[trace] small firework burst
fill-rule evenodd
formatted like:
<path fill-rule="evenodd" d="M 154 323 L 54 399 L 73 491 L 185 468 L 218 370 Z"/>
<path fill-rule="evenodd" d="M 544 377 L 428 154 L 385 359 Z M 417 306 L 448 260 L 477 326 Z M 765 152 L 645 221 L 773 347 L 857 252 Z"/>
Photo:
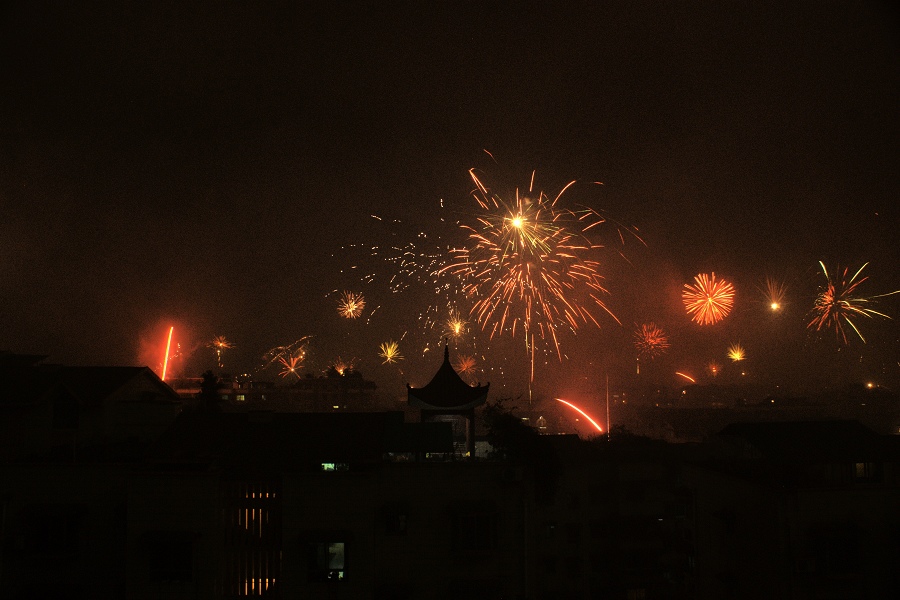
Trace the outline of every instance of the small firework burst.
<path fill-rule="evenodd" d="M 234 344 L 230 342 L 223 336 L 217 336 L 207 344 L 207 347 L 214 349 L 217 359 L 217 363 L 220 368 L 223 366 L 222 359 L 225 350 L 234 348 Z"/>
<path fill-rule="evenodd" d="M 457 338 L 465 333 L 467 324 L 467 322 L 461 318 L 459 314 L 454 311 L 451 315 L 446 324 L 447 336 Z"/>
<path fill-rule="evenodd" d="M 866 341 L 852 318 L 859 317 L 871 318 L 875 317 L 890 318 L 888 315 L 867 307 L 877 298 L 900 293 L 900 290 L 869 297 L 858 296 L 858 287 L 869 278 L 859 276 L 868 264 L 864 264 L 848 280 L 849 268 L 837 269 L 841 274 L 838 278 L 833 278 L 828 272 L 824 264 L 819 261 L 822 271 L 827 281 L 818 293 L 812 313 L 813 317 L 806 327 L 819 331 L 826 329 L 833 330 L 839 343 L 849 345 L 845 324 L 853 330 L 863 343 Z"/>
<path fill-rule="evenodd" d="M 713 360 L 707 366 L 707 370 L 712 377 L 717 377 L 721 370 L 721 366 Z"/>
<path fill-rule="evenodd" d="M 746 358 L 745 349 L 738 343 L 734 343 L 729 346 L 727 353 L 727 357 L 734 362 L 742 361 Z"/>
<path fill-rule="evenodd" d="M 300 369 L 305 358 L 305 352 L 301 351 L 278 357 L 278 361 L 283 368 L 279 374 L 284 378 L 294 377 L 298 379 L 300 378 Z"/>
<path fill-rule="evenodd" d="M 735 290 L 732 284 L 722 279 L 716 280 L 715 273 L 707 274 L 701 273 L 694 277 L 695 284 L 684 284 L 682 298 L 687 312 L 694 322 L 703 325 L 715 324 L 723 319 L 730 313 L 734 302 Z"/>
<path fill-rule="evenodd" d="M 765 301 L 769 309 L 774 312 L 778 312 L 782 310 L 784 306 L 787 289 L 785 283 L 773 278 L 767 277 L 766 279 L 764 292 Z"/>
<path fill-rule="evenodd" d="M 399 352 L 399 343 L 392 340 L 387 342 L 382 343 L 379 348 L 379 355 L 383 360 L 383 364 L 395 363 L 396 362 L 403 359 L 403 357 Z"/>
<path fill-rule="evenodd" d="M 475 357 L 470 355 L 459 355 L 455 360 L 453 366 L 455 371 L 471 383 L 471 382 L 475 375 L 476 361 Z"/>
<path fill-rule="evenodd" d="M 342 376 L 355 368 L 356 359 L 345 360 L 338 356 L 329 367 L 329 371 L 333 369 L 337 374 Z"/>
<path fill-rule="evenodd" d="M 655 358 L 665 352 L 670 346 L 667 337 L 662 329 L 652 322 L 643 324 L 635 330 L 633 335 L 635 347 L 641 357 Z"/>
<path fill-rule="evenodd" d="M 308 351 L 310 336 L 305 336 L 289 344 L 274 347 L 267 351 L 262 357 L 264 362 L 261 368 L 266 369 L 275 365 L 279 365 L 282 367 L 289 366 L 293 362 L 295 368 L 301 364 L 306 358 Z M 299 360 L 292 360 L 297 357 Z"/>
<path fill-rule="evenodd" d="M 338 302 L 338 311 L 341 316 L 350 319 L 354 319 L 360 316 L 366 304 L 365 300 L 362 294 L 349 291 L 344 291 Z"/>

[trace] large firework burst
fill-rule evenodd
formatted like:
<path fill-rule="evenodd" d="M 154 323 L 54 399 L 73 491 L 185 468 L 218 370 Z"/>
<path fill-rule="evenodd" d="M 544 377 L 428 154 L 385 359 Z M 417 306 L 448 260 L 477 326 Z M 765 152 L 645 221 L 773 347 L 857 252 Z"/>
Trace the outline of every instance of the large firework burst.
<path fill-rule="evenodd" d="M 702 325 L 714 324 L 725 318 L 730 312 L 734 302 L 735 290 L 732 284 L 722 279 L 717 280 L 715 273 L 707 274 L 701 273 L 694 277 L 695 284 L 684 284 L 682 298 L 687 312 L 693 321 Z"/>
<path fill-rule="evenodd" d="M 845 325 L 849 326 L 865 344 L 865 340 L 853 320 L 854 316 L 870 318 L 876 317 L 891 318 L 886 314 L 866 307 L 877 298 L 900 293 L 900 290 L 869 297 L 863 297 L 858 294 L 858 287 L 869 278 L 859 276 L 868 264 L 864 264 L 848 279 L 850 271 L 846 267 L 842 270 L 838 267 L 837 272 L 842 273 L 836 279 L 830 275 L 823 262 L 819 261 L 826 282 L 817 295 L 812 313 L 813 317 L 806 327 L 820 331 L 831 328 L 835 333 L 837 340 L 845 345 L 849 344 Z"/>
<path fill-rule="evenodd" d="M 669 348 L 668 338 L 662 329 L 652 322 L 643 324 L 635 330 L 633 335 L 635 348 L 637 349 L 639 356 L 644 357 L 653 358 L 662 354 Z"/>
<path fill-rule="evenodd" d="M 570 182 L 552 199 L 534 188 L 534 172 L 527 191 L 516 190 L 514 199 L 507 199 L 491 192 L 471 169 L 470 175 L 476 187 L 472 195 L 480 208 L 473 223 L 460 225 L 468 234 L 468 245 L 453 250 L 451 263 L 439 271 L 453 274 L 462 278 L 464 291 L 473 302 L 471 313 L 484 330 L 489 330 L 491 337 L 505 331 L 515 334 L 520 327 L 533 354 L 536 339 L 548 340 L 560 356 L 558 332 L 563 326 L 575 330 L 582 324 L 592 323 L 599 327 L 599 314 L 605 313 L 618 320 L 602 299 L 607 293 L 594 251 L 603 246 L 594 239 L 598 226 L 608 221 L 599 212 L 588 208 L 570 209 L 560 207 L 560 198 L 575 182 Z"/>
<path fill-rule="evenodd" d="M 361 315 L 366 303 L 362 294 L 349 291 L 344 291 L 338 302 L 338 311 L 341 316 L 350 319 L 355 319 Z"/>

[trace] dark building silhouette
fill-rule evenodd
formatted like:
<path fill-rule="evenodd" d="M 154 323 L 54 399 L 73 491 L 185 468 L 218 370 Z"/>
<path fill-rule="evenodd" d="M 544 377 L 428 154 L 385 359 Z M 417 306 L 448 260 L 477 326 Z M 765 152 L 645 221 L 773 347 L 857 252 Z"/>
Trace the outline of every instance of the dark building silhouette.
<path fill-rule="evenodd" d="M 468 456 L 475 456 L 475 409 L 485 404 L 489 390 L 490 384 L 471 386 L 464 381 L 451 365 L 449 355 L 449 346 L 445 345 L 444 359 L 438 370 L 430 382 L 421 388 L 414 388 L 407 384 L 408 400 L 409 407 L 419 409 L 422 422 L 445 419 L 451 422 L 458 422 L 458 418 L 464 419 L 465 451 Z M 456 426 L 456 430 L 461 428 Z"/>
<path fill-rule="evenodd" d="M 0 404 L 5 430 L 22 441 L 5 440 L 0 470 L 0 598 L 144 598 L 529 599 L 781 598 L 786 599 L 887 598 L 898 588 L 900 542 L 900 437 L 878 434 L 854 420 L 734 423 L 699 443 L 672 444 L 621 431 L 589 441 L 570 435 L 540 435 L 514 417 L 496 420 L 511 430 L 491 433 L 498 449 L 486 458 L 463 458 L 454 446 L 452 424 L 441 421 L 408 422 L 402 412 L 173 411 L 179 402 L 165 384 L 143 368 L 73 368 L 40 364 L 42 357 L 0 356 L 7 384 Z M 52 443 L 56 425 L 66 432 L 66 451 Z M 30 442 L 25 432 L 43 432 Z"/>

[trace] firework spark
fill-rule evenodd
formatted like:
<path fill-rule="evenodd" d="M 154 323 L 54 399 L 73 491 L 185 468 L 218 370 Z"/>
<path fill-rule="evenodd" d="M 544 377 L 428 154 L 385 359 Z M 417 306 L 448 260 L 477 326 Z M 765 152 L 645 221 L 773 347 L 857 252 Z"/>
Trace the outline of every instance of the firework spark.
<path fill-rule="evenodd" d="M 220 368 L 223 368 L 222 357 L 225 350 L 228 349 L 234 348 L 234 345 L 225 338 L 225 336 L 217 336 L 207 344 L 207 347 L 215 350 L 217 358 L 217 363 Z"/>
<path fill-rule="evenodd" d="M 696 383 L 696 380 L 692 377 L 684 373 L 680 372 L 675 372 L 675 374 L 682 377 L 688 381 L 692 383 Z"/>
<path fill-rule="evenodd" d="M 868 264 L 864 264 L 848 280 L 849 270 L 845 266 L 838 278 L 833 278 L 828 272 L 823 262 L 819 261 L 822 271 L 826 278 L 826 284 L 819 290 L 813 310 L 813 317 L 806 327 L 819 331 L 826 329 L 834 330 L 837 340 L 845 345 L 849 344 L 845 324 L 854 331 L 864 344 L 865 340 L 852 318 L 859 317 L 871 318 L 876 317 L 891 318 L 885 314 L 866 307 L 878 298 L 900 293 L 900 290 L 869 297 L 858 296 L 858 287 L 869 278 L 859 276 Z"/>
<path fill-rule="evenodd" d="M 399 352 L 399 343 L 392 340 L 387 342 L 382 343 L 379 348 L 379 355 L 383 360 L 383 364 L 394 363 L 404 358 Z"/>
<path fill-rule="evenodd" d="M 775 279 L 767 277 L 766 279 L 764 293 L 765 300 L 770 310 L 774 312 L 782 311 L 784 305 L 787 288 L 784 283 Z"/>
<path fill-rule="evenodd" d="M 634 332 L 634 344 L 640 356 L 645 357 L 653 358 L 662 354 L 669 348 L 668 338 L 662 329 L 652 322 L 643 324 Z"/>
<path fill-rule="evenodd" d="M 602 433 L 603 431 L 600 425 L 583 410 L 574 404 L 565 400 L 558 398 L 554 399 L 568 406 L 576 411 L 584 417 L 596 428 L 598 432 Z"/>
<path fill-rule="evenodd" d="M 366 303 L 362 294 L 348 291 L 344 291 L 338 303 L 338 311 L 341 316 L 350 319 L 354 319 L 360 316 L 364 308 Z"/>
<path fill-rule="evenodd" d="M 171 326 L 168 334 L 165 353 L 162 372 L 161 380 L 165 381 L 166 379 L 169 359 L 174 326 Z"/>
<path fill-rule="evenodd" d="M 727 357 L 734 362 L 743 361 L 746 357 L 745 350 L 738 342 L 729 346 L 727 353 Z"/>
<path fill-rule="evenodd" d="M 508 200 L 494 193 L 470 170 L 476 188 L 472 195 L 480 209 L 473 224 L 460 225 L 468 234 L 468 244 L 453 250 L 450 264 L 439 270 L 438 274 L 446 272 L 461 277 L 464 292 L 474 302 L 470 312 L 491 337 L 507 330 L 515 337 L 517 328 L 522 329 L 533 356 L 536 339 L 547 340 L 561 358 L 558 333 L 563 326 L 575 331 L 581 324 L 592 323 L 599 327 L 599 313 L 606 313 L 619 322 L 602 298 L 607 294 L 594 252 L 603 246 L 594 238 L 599 226 L 609 221 L 594 209 L 564 209 L 559 206 L 561 197 L 575 182 L 569 182 L 552 200 L 543 192 L 534 192 L 534 172 L 527 191 L 516 190 L 514 199 Z"/>
<path fill-rule="evenodd" d="M 707 365 L 707 369 L 709 373 L 712 377 L 717 377 L 721 370 L 721 366 L 717 363 L 713 361 Z"/>
<path fill-rule="evenodd" d="M 703 325 L 715 324 L 725 318 L 731 310 L 734 302 L 735 290 L 732 284 L 722 279 L 716 280 L 715 273 L 707 274 L 701 273 L 694 277 L 695 285 L 684 284 L 682 298 L 687 312 L 694 322 Z"/>

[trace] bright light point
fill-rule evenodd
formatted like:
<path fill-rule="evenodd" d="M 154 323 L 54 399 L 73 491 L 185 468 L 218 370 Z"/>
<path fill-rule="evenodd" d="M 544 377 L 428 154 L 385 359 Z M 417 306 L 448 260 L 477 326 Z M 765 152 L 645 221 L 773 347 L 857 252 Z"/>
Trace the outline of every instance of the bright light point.
<path fill-rule="evenodd" d="M 772 311 L 776 311 L 780 310 L 780 304 L 776 302 L 774 302 L 770 304 L 770 308 Z"/>
<path fill-rule="evenodd" d="M 517 228 L 521 228 L 523 224 L 523 219 L 520 217 L 514 217 L 511 221 L 512 225 Z"/>
<path fill-rule="evenodd" d="M 868 382 L 866 385 L 867 388 L 869 389 L 873 389 L 875 386 L 875 384 L 871 382 Z"/>
<path fill-rule="evenodd" d="M 572 408 L 587 419 L 597 430 L 598 432 L 602 433 L 603 431 L 601 427 L 586 413 L 581 409 L 575 405 L 559 398 L 556 398 L 557 401 L 562 403 Z"/>

